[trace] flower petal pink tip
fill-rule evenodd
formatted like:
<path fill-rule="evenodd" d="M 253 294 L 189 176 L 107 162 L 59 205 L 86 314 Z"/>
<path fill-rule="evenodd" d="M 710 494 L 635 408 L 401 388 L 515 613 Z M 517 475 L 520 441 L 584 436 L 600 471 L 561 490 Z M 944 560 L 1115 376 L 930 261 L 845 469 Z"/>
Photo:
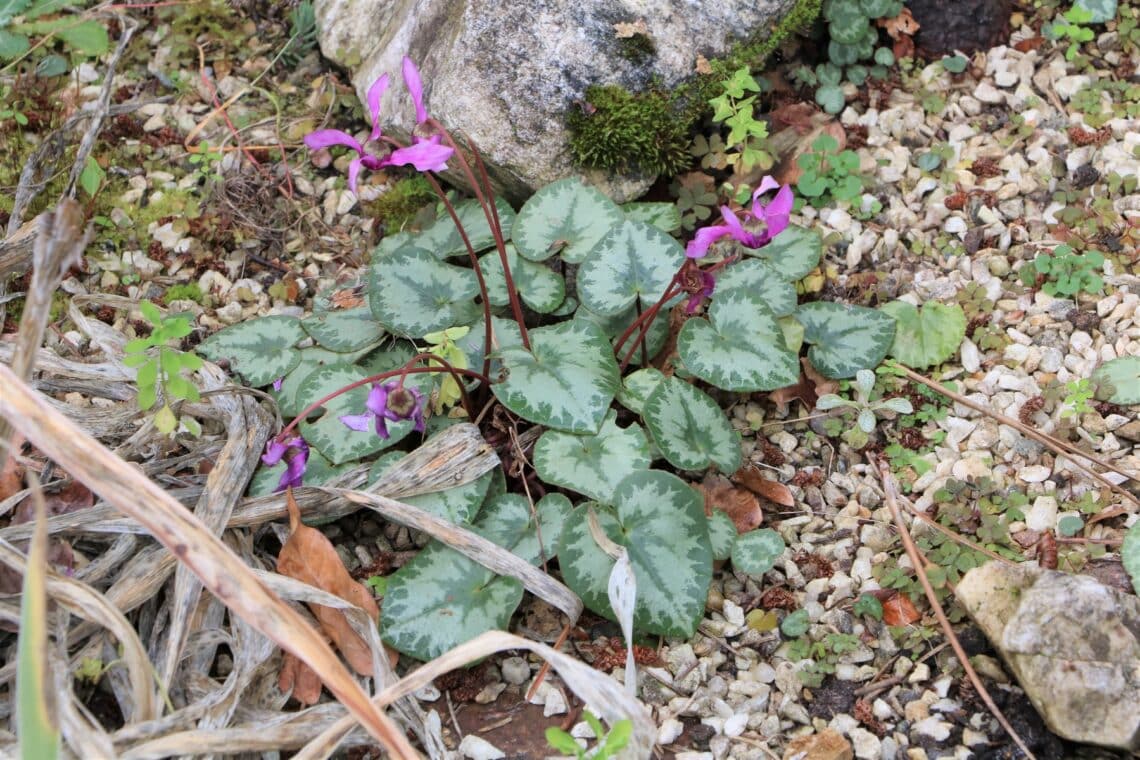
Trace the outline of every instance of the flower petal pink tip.
<path fill-rule="evenodd" d="M 765 176 L 753 195 L 752 210 L 744 212 L 745 221 L 762 222 L 765 228 L 759 232 L 750 232 L 728 206 L 720 207 L 724 224 L 711 226 L 699 229 L 686 248 L 686 255 L 690 258 L 702 258 L 712 244 L 723 237 L 730 236 L 749 248 L 755 249 L 765 246 L 788 226 L 795 198 L 789 185 L 781 186 L 772 176 Z M 759 197 L 776 187 L 780 188 L 770 203 L 764 204 Z"/>
<path fill-rule="evenodd" d="M 402 66 L 403 77 L 415 108 L 417 125 L 424 123 L 429 118 L 423 102 L 423 85 L 418 69 L 410 57 L 404 55 Z"/>
<path fill-rule="evenodd" d="M 373 125 L 369 140 L 374 141 L 378 139 L 382 133 L 380 122 L 380 104 L 382 97 L 388 86 L 389 82 L 389 74 L 383 74 L 372 84 L 367 93 L 367 104 Z"/>
<path fill-rule="evenodd" d="M 383 164 L 398 165 L 411 165 L 418 171 L 428 171 L 441 172 L 447 170 L 447 162 L 454 152 L 453 148 L 439 144 L 437 136 L 430 139 L 418 139 L 413 145 L 395 150 L 383 160 Z"/>

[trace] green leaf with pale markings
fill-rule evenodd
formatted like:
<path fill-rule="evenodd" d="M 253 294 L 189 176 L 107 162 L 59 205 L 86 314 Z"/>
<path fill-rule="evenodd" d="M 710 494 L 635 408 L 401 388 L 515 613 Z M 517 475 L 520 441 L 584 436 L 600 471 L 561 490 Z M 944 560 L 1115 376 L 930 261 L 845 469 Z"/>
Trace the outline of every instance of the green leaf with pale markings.
<path fill-rule="evenodd" d="M 741 392 L 769 390 L 796 384 L 799 378 L 800 365 L 797 356 L 786 348 L 782 334 L 775 319 L 767 309 L 761 298 L 741 290 L 735 290 L 725 294 L 718 294 L 709 308 L 708 319 L 689 319 L 683 326 L 677 338 L 678 352 L 685 367 L 697 377 L 722 389 Z"/>
<path fill-rule="evenodd" d="M 892 301 L 882 306 L 881 311 L 893 317 L 897 324 L 896 331 L 889 353 L 901 363 L 915 369 L 921 369 L 940 364 L 953 356 L 965 337 L 967 322 L 962 307 L 957 304 L 926 303 L 920 308 L 903 301 Z"/>
<path fill-rule="evenodd" d="M 743 292 L 753 297 L 763 304 L 772 315 L 779 317 L 790 315 L 795 311 L 797 303 L 795 287 L 792 282 L 785 279 L 767 262 L 759 259 L 745 259 L 730 265 L 717 274 L 713 300 L 721 299 L 732 293 Z"/>
<path fill-rule="evenodd" d="M 663 202 L 631 202 L 620 206 L 628 220 L 649 223 L 667 233 L 674 233 L 681 229 L 682 221 L 680 212 L 675 203 Z"/>
<path fill-rule="evenodd" d="M 840 379 L 853 377 L 859 369 L 876 367 L 886 355 L 895 337 L 895 319 L 877 310 L 822 301 L 805 304 L 799 307 L 794 316 L 804 327 L 804 341 L 812 345 L 807 356 L 815 369 L 827 378 Z"/>
<path fill-rule="evenodd" d="M 668 377 L 659 382 L 646 400 L 642 415 L 651 436 L 665 458 L 677 468 L 687 470 L 702 470 L 714 464 L 723 473 L 733 473 L 740 467 L 742 456 L 740 438 L 717 403 L 709 396 L 691 385 L 675 377 Z"/>
<path fill-rule="evenodd" d="M 412 238 L 413 245 L 430 251 L 438 258 L 445 258 L 457 256 L 469 257 L 469 252 L 458 232 L 452 219 L 447 212 L 443 211 L 434 223 Z M 496 244 L 484 211 L 477 200 L 473 199 L 458 204 L 455 209 L 476 254 Z M 509 238 L 516 214 L 506 201 L 496 198 L 496 208 L 505 241 Z"/>
<path fill-rule="evenodd" d="M 621 209 L 597 189 L 584 185 L 579 179 L 569 178 L 544 186 L 526 201 L 515 220 L 511 233 L 512 239 L 522 256 L 533 261 L 543 261 L 558 253 L 566 263 L 580 263 L 597 242 L 616 224 L 624 218 Z"/>
<path fill-rule="evenodd" d="M 372 264 L 369 291 L 369 302 L 374 318 L 393 332 L 411 337 L 420 337 L 427 333 L 475 321 L 481 311 L 472 300 L 479 292 L 477 280 L 472 269 L 442 263 L 426 250 L 418 247 L 403 247 L 377 260 Z"/>
<path fill-rule="evenodd" d="M 342 352 L 350 352 L 377 345 L 385 334 L 383 326 L 375 320 L 368 306 L 361 306 L 352 309 L 318 312 L 302 320 L 302 327 L 320 346 L 331 351 Z"/>
<path fill-rule="evenodd" d="M 559 544 L 560 565 L 566 583 L 596 613 L 614 620 L 607 594 L 608 581 L 615 561 L 599 548 L 588 527 L 588 509 L 594 508 L 600 528 L 614 542 L 627 548 L 638 590 L 633 625 L 638 632 L 684 638 L 691 637 L 702 617 L 712 574 L 712 549 L 701 496 L 679 477 L 660 471 L 639 471 L 625 477 L 615 489 L 613 508 L 594 502 L 585 502 L 571 512 Z"/>
<path fill-rule="evenodd" d="M 301 360 L 300 352 L 293 347 L 307 336 L 299 320 L 293 317 L 282 315 L 274 315 L 238 323 L 211 336 L 197 347 L 196 352 L 213 361 L 224 359 L 229 360 L 231 369 L 241 374 L 252 388 L 267 385 L 291 371 Z"/>
<path fill-rule="evenodd" d="M 611 409 L 598 433 L 591 435 L 578 435 L 551 430 L 545 431 L 535 444 L 533 460 L 536 471 L 545 482 L 573 490 L 600 501 L 607 502 L 612 498 L 614 488 L 623 477 L 635 471 L 648 469 L 651 462 L 648 443 L 644 432 L 640 426 L 634 423 L 623 429 L 616 424 L 617 413 Z"/>
<path fill-rule="evenodd" d="M 432 542 L 409 562 L 389 577 L 381 625 L 382 638 L 397 650 L 417 659 L 429 660 L 489 630 L 506 629 L 523 596 L 522 584 L 513 578 L 501 577 L 458 552 L 438 542 Z M 535 565 L 553 556 L 570 509 L 569 499 L 559 494 L 549 494 L 534 505 L 539 524 L 534 523 L 527 499 L 517 494 L 505 494 L 488 500 L 474 527 L 474 531 Z"/>
<path fill-rule="evenodd" d="M 636 414 L 641 415 L 647 398 L 665 376 L 661 371 L 655 368 L 649 367 L 632 372 L 623 379 L 622 388 L 618 391 L 617 400 L 628 409 Z"/>
<path fill-rule="evenodd" d="M 720 509 L 714 509 L 708 519 L 708 527 L 714 560 L 723 560 L 729 557 L 738 534 L 734 523 L 727 513 Z"/>
<path fill-rule="evenodd" d="M 800 280 L 816 268 L 819 264 L 822 251 L 822 239 L 818 231 L 809 229 L 796 225 L 789 225 L 766 246 L 756 249 L 738 246 L 736 250 L 765 262 L 786 281 L 793 282 Z"/>
<path fill-rule="evenodd" d="M 1140 404 L 1140 356 L 1121 356 L 1104 363 L 1093 372 L 1092 379 L 1095 389 L 1096 398 L 1120 405 L 1131 405 Z"/>
<path fill-rule="evenodd" d="M 509 410 L 536 424 L 573 433 L 594 433 L 598 431 L 620 383 L 617 364 L 604 334 L 597 325 L 582 320 L 571 320 L 559 324 L 530 330 L 531 351 L 519 346 L 502 347 L 493 355 L 501 360 L 508 377 L 492 386 L 493 393 Z"/>
<path fill-rule="evenodd" d="M 736 537 L 731 553 L 732 562 L 737 569 L 754 576 L 760 576 L 772 569 L 785 549 L 785 541 L 776 531 L 769 529 L 758 529 L 746 532 Z"/>
<path fill-rule="evenodd" d="M 676 240 L 661 230 L 644 222 L 624 221 L 612 227 L 592 248 L 578 271 L 577 292 L 582 305 L 599 314 L 606 316 L 617 315 L 635 305 L 638 300 L 645 306 L 655 303 L 664 293 L 678 269 L 685 260 L 685 251 Z"/>
<path fill-rule="evenodd" d="M 596 313 L 581 305 L 574 314 L 574 319 L 583 320 L 596 323 L 611 340 L 611 344 L 616 346 L 617 340 L 637 318 L 637 312 L 634 306 L 617 315 L 608 317 Z M 669 337 L 668 313 L 666 309 L 651 323 L 645 341 L 645 355 L 652 359 L 661 351 Z M 638 332 L 634 332 L 623 345 L 621 352 L 622 358 L 632 348 Z M 632 355 L 631 364 L 639 367 L 642 363 L 643 352 L 639 346 Z"/>
<path fill-rule="evenodd" d="M 507 257 L 513 281 L 524 304 L 540 314 L 553 313 L 565 300 L 565 283 L 563 277 L 545 265 L 519 257 L 513 245 L 507 245 Z M 506 280 L 498 251 L 491 251 L 483 256 L 480 260 L 490 301 L 494 306 L 507 306 L 509 302 Z"/>

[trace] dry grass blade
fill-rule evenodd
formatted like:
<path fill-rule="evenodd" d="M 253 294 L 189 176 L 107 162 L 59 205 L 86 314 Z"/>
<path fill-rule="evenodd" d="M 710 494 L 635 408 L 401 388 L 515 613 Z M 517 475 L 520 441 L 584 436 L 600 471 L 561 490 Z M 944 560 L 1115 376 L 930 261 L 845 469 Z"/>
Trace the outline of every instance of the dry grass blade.
<path fill-rule="evenodd" d="M 880 461 L 877 468 L 884 485 L 885 499 L 912 565 L 944 633 L 971 683 L 997 721 L 1029 760 L 1035 760 L 1035 757 L 995 703 L 971 664 L 926 575 L 925 568 L 928 563 L 919 551 L 911 536 L 898 505 L 898 489 L 885 461 Z"/>
<path fill-rule="evenodd" d="M 645 758 L 651 755 L 656 735 L 656 728 L 650 713 L 639 701 L 628 696 L 621 684 L 580 661 L 540 643 L 530 641 L 506 632 L 489 631 L 425 664 L 395 684 L 385 689 L 373 698 L 374 705 L 384 706 L 428 684 L 438 676 L 500 651 L 524 649 L 539 655 L 550 663 L 574 693 L 585 702 L 589 709 L 611 725 L 623 719 L 630 719 L 634 725 L 630 741 L 617 757 L 624 759 Z M 293 760 L 315 760 L 328 757 L 336 748 L 339 741 L 353 726 L 351 719 L 346 718 L 339 721 L 295 755 Z"/>
<path fill-rule="evenodd" d="M 317 632 L 300 615 L 266 589 L 235 554 L 165 492 L 57 412 L 6 367 L 0 365 L 0 386 L 6 389 L 0 400 L 0 413 L 41 450 L 102 497 L 139 521 L 184 564 L 188 566 L 214 595 L 257 630 L 300 658 L 320 674 L 326 685 L 371 734 L 397 758 L 414 758 L 418 755 L 390 718 L 370 704 L 368 697 Z"/>
<path fill-rule="evenodd" d="M 582 612 L 583 604 L 580 598 L 565 586 L 518 556 L 471 531 L 454 525 L 421 509 L 386 497 L 359 491 L 351 491 L 327 488 L 327 493 L 340 495 L 352 502 L 369 507 L 390 519 L 426 533 L 473 560 L 499 574 L 516 578 L 530 592 L 565 613 L 573 624 Z"/>

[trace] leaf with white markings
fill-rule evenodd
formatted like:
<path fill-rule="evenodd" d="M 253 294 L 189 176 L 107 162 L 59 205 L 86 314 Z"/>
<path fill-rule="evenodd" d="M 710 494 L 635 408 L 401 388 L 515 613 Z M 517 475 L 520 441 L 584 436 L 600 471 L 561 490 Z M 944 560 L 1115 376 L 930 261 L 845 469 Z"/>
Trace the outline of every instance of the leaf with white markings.
<path fill-rule="evenodd" d="M 315 313 L 302 321 L 302 327 L 320 346 L 331 351 L 350 352 L 377 345 L 385 333 L 381 324 L 376 321 L 367 305 L 351 309 Z"/>
<path fill-rule="evenodd" d="M 701 470 L 715 464 L 722 472 L 731 473 L 739 469 L 742 457 L 740 437 L 715 401 L 706 394 L 689 384 L 674 377 L 668 377 L 659 382 L 646 400 L 642 415 L 650 434 L 666 459 L 678 469 Z"/>
<path fill-rule="evenodd" d="M 438 258 L 461 256 L 468 257 L 469 253 L 450 215 L 444 210 L 434 223 L 412 238 L 413 245 L 430 251 Z M 471 243 L 472 247 L 477 253 L 495 245 L 494 237 L 482 207 L 477 200 L 472 199 L 456 205 L 456 212 Z M 509 239 L 510 232 L 515 218 L 515 213 L 505 201 L 496 198 L 496 208 L 505 239 Z"/>
<path fill-rule="evenodd" d="M 512 239 L 522 256 L 533 261 L 543 261 L 558 253 L 566 263 L 580 263 L 593 246 L 617 223 L 624 219 L 621 209 L 597 189 L 585 185 L 579 180 L 571 178 L 551 183 L 538 190 L 521 208 L 512 228 Z"/>
<path fill-rule="evenodd" d="M 616 411 L 611 410 L 598 433 L 593 435 L 577 435 L 551 430 L 545 431 L 535 444 L 533 460 L 536 471 L 545 482 L 573 490 L 600 501 L 608 503 L 618 482 L 629 473 L 649 468 L 651 462 L 648 443 L 644 431 L 635 423 L 623 429 L 616 424 Z"/>
<path fill-rule="evenodd" d="M 631 202 L 620 206 L 628 220 L 649 223 L 667 233 L 674 233 L 681 229 L 682 221 L 680 213 L 675 203 L 661 202 Z"/>
<path fill-rule="evenodd" d="M 507 374 L 506 379 L 492 386 L 493 393 L 509 410 L 536 424 L 575 433 L 596 433 L 620 384 L 618 367 L 605 336 L 597 325 L 581 320 L 571 320 L 530 331 L 531 351 L 519 346 L 502 347 L 493 355 L 501 360 Z"/>
<path fill-rule="evenodd" d="M 878 310 L 829 302 L 812 302 L 799 307 L 793 316 L 804 326 L 804 340 L 812 346 L 807 355 L 815 369 L 827 378 L 838 379 L 853 377 L 859 369 L 878 366 L 886 354 L 894 339 L 896 328 L 894 319 Z"/>
<path fill-rule="evenodd" d="M 711 545 L 714 559 L 719 560 L 727 559 L 731 554 L 733 546 L 738 534 L 736 527 L 731 518 L 725 511 L 716 508 L 708 518 L 708 527 Z"/>
<path fill-rule="evenodd" d="M 560 562 L 566 582 L 595 613 L 614 619 L 608 596 L 608 585 L 615 561 L 600 548 L 589 531 L 588 510 L 593 507 L 604 534 L 628 551 L 637 587 L 634 626 L 640 632 L 685 638 L 692 635 L 703 614 L 712 572 L 712 553 L 702 498 L 679 477 L 660 471 L 640 471 L 623 478 L 615 491 L 613 509 L 589 501 L 580 505 L 570 514 L 559 545 Z"/>
<path fill-rule="evenodd" d="M 785 549 L 785 542 L 778 533 L 770 529 L 759 529 L 746 532 L 736 537 L 731 553 L 732 562 L 737 569 L 754 576 L 760 576 L 772 569 Z"/>
<path fill-rule="evenodd" d="M 617 394 L 617 400 L 628 409 L 636 414 L 641 415 L 647 398 L 665 376 L 661 371 L 655 368 L 649 367 L 632 372 L 623 379 L 622 387 Z"/>
<path fill-rule="evenodd" d="M 803 278 L 819 265 L 822 249 L 822 239 L 819 232 L 796 225 L 789 225 L 767 245 L 757 249 L 739 246 L 738 250 L 749 256 L 765 261 L 784 279 L 789 282 L 795 282 Z"/>
<path fill-rule="evenodd" d="M 456 525 L 468 525 L 474 520 L 487 496 L 488 489 L 494 474 L 492 470 L 477 478 L 462 485 L 440 491 L 436 491 L 412 496 L 401 497 L 401 501 L 443 518 Z M 402 452 L 387 452 L 379 457 L 370 468 L 367 481 L 368 486 L 372 486 L 386 475 L 398 461 L 406 455 Z"/>
<path fill-rule="evenodd" d="M 518 256 L 514 246 L 507 245 L 507 258 L 513 281 L 521 299 L 528 307 L 541 314 L 549 313 L 557 309 L 565 299 L 565 283 L 562 277 L 547 266 Z M 494 306 L 506 306 L 509 302 L 506 280 L 498 251 L 491 251 L 483 256 L 480 261 L 490 301 Z"/>
<path fill-rule="evenodd" d="M 470 324 L 481 312 L 472 299 L 479 293 L 476 277 L 471 269 L 447 264 L 438 260 L 430 252 L 418 247 L 403 247 L 375 261 L 372 266 L 369 290 L 369 301 L 373 316 L 391 331 L 413 337 L 459 325 Z"/>
<path fill-rule="evenodd" d="M 605 334 L 612 339 L 611 343 L 616 344 L 617 339 L 637 318 L 636 308 L 632 307 L 615 316 L 608 317 L 600 315 L 581 305 L 574 314 L 574 318 L 595 323 L 600 326 Z M 651 360 L 663 348 L 669 336 L 669 328 L 668 319 L 661 314 L 650 325 L 645 340 L 645 353 Z M 622 346 L 622 357 L 629 351 L 639 332 L 634 331 Z M 634 352 L 630 362 L 635 365 L 641 365 L 642 351 L 639 346 Z"/>
<path fill-rule="evenodd" d="M 780 276 L 766 261 L 755 259 L 745 259 L 730 265 L 717 275 L 713 298 L 713 302 L 739 290 L 755 298 L 766 307 L 768 311 L 776 317 L 786 316 L 794 313 L 797 303 L 797 297 L 794 285 Z"/>
<path fill-rule="evenodd" d="M 301 362 L 301 353 L 293 347 L 307 336 L 300 321 L 294 317 L 282 315 L 274 315 L 236 324 L 217 333 L 201 343 L 197 348 L 198 353 L 213 361 L 224 359 L 228 360 L 232 369 L 242 375 L 250 386 L 257 387 L 268 385 L 278 378 L 283 377 Z"/>
<path fill-rule="evenodd" d="M 607 316 L 617 315 L 635 305 L 638 300 L 645 306 L 656 302 L 670 284 L 674 275 L 685 259 L 685 251 L 676 240 L 656 227 L 642 222 L 625 221 L 614 226 L 591 249 L 578 272 L 577 291 L 582 304 L 596 313 Z"/>
<path fill-rule="evenodd" d="M 708 319 L 689 319 L 683 326 L 677 338 L 678 352 L 685 367 L 697 377 L 722 389 L 741 392 L 770 390 L 795 384 L 799 378 L 800 367 L 797 356 L 785 347 L 782 333 L 761 298 L 740 289 L 716 297 L 709 308 Z"/>

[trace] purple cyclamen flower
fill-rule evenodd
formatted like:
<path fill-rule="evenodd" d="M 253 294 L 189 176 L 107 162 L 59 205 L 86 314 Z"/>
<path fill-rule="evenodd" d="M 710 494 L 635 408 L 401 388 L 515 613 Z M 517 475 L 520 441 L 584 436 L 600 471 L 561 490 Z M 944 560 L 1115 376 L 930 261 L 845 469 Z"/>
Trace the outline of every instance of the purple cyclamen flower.
<path fill-rule="evenodd" d="M 753 195 L 752 209 L 744 213 L 745 219 L 763 223 L 764 229 L 759 232 L 750 232 L 728 206 L 721 207 L 724 224 L 705 227 L 697 232 L 686 248 L 686 255 L 690 258 L 700 258 L 706 255 L 708 248 L 716 241 L 728 235 L 750 248 L 759 248 L 767 244 L 788 226 L 790 213 L 794 203 L 794 197 L 790 185 L 781 186 L 772 176 L 765 176 Z M 775 188 L 781 188 L 767 205 L 761 202 L 760 196 Z"/>
<path fill-rule="evenodd" d="M 402 74 L 415 108 L 417 125 L 423 124 L 429 118 L 423 102 L 423 86 L 417 67 L 410 57 L 404 56 L 402 64 Z"/>
<path fill-rule="evenodd" d="M 272 382 L 272 386 L 275 391 L 280 392 L 282 388 L 283 384 L 284 377 L 279 377 Z"/>
<path fill-rule="evenodd" d="M 424 397 L 418 390 L 401 386 L 398 380 L 382 384 L 373 384 L 365 404 L 366 412 L 359 415 L 346 415 L 339 418 L 341 422 L 351 429 L 360 432 L 367 432 L 370 423 L 374 422 L 376 434 L 385 439 L 389 438 L 387 422 L 396 422 L 410 419 L 414 421 L 414 430 L 423 434 L 426 428 L 424 416 Z"/>
<path fill-rule="evenodd" d="M 701 303 L 706 299 L 711 298 L 715 288 L 715 277 L 710 273 L 703 270 L 698 270 L 693 282 L 689 287 L 690 297 L 686 303 L 684 311 L 686 315 L 694 313 Z"/>
<path fill-rule="evenodd" d="M 290 487 L 301 487 L 309 455 L 309 447 L 302 437 L 295 436 L 285 441 L 271 439 L 266 446 L 266 452 L 261 459 L 262 463 L 268 466 L 276 465 L 284 459 L 287 468 L 280 478 L 276 493 Z"/>

